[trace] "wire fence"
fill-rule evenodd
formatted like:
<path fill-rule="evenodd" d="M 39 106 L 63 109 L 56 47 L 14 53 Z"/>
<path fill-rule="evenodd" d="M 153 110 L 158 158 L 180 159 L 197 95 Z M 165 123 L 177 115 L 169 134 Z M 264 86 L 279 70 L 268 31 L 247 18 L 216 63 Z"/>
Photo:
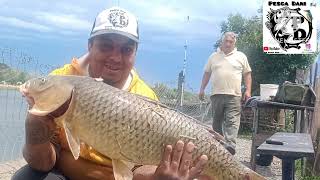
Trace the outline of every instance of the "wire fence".
<path fill-rule="evenodd" d="M 28 79 L 37 76 L 45 75 L 59 66 L 56 66 L 44 64 L 39 61 L 35 57 L 29 56 L 25 53 L 13 48 L 2 47 L 0 50 L 0 162 L 17 159 L 23 156 L 21 152 L 24 142 L 25 133 L 24 124 L 27 111 L 27 104 L 21 94 L 16 88 Z"/>
<path fill-rule="evenodd" d="M 33 77 L 46 75 L 53 70 L 59 67 L 59 65 L 54 65 L 42 64 L 39 60 L 16 49 L 8 48 L 0 48 L 0 163 L 5 161 L 18 159 L 22 157 L 22 153 L 21 153 L 25 139 L 25 132 L 24 125 L 27 112 L 27 104 L 25 100 L 17 89 L 17 86 L 23 83 L 27 80 Z M 206 122 L 210 121 L 210 105 L 207 101 L 201 102 L 198 98 L 197 92 L 187 84 L 185 86 L 182 102 L 182 107 L 180 102 L 181 92 L 178 88 L 178 80 L 174 80 L 169 82 L 159 83 L 151 85 L 152 88 L 156 93 L 160 101 L 170 107 L 187 114 L 201 121 Z M 175 79 L 176 77 L 171 78 Z"/>
<path fill-rule="evenodd" d="M 162 103 L 168 106 L 184 113 L 192 117 L 193 117 L 202 122 L 207 123 L 211 120 L 211 105 L 208 100 L 202 101 L 200 101 L 198 96 L 198 92 L 196 91 L 187 84 L 184 87 L 184 91 L 182 96 L 182 100 L 180 99 L 181 97 L 182 92 L 178 87 L 178 82 L 176 81 L 169 81 L 171 82 L 158 83 L 153 85 L 152 87 L 159 99 Z"/>

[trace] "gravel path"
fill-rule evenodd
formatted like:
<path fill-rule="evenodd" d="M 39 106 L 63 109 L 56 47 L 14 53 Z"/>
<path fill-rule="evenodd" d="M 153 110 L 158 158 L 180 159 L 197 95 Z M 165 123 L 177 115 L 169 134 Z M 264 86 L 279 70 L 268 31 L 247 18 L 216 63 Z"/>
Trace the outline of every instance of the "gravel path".
<path fill-rule="evenodd" d="M 256 172 L 264 176 L 265 177 L 269 180 L 280 180 L 282 179 L 281 166 L 281 160 L 275 157 L 274 156 L 273 161 L 270 166 L 261 166 L 257 165 L 256 168 Z M 237 141 L 236 154 L 235 156 L 237 160 L 238 160 L 248 167 L 250 167 L 251 144 L 251 140 L 238 138 Z"/>
<path fill-rule="evenodd" d="M 4 163 L 0 163 L 0 180 L 10 180 L 15 171 L 27 163 L 25 161 L 24 159 L 18 159 L 20 160 L 13 161 L 9 161 Z"/>
<path fill-rule="evenodd" d="M 278 158 L 274 157 L 273 161 L 271 165 L 271 166 L 266 167 L 260 166 L 257 165 L 257 172 L 262 175 L 271 180 L 276 180 L 281 179 L 281 162 Z M 249 168 L 250 158 L 251 140 L 239 138 L 237 142 L 236 154 L 235 157 L 244 164 L 248 166 Z M 13 161 L 9 161 L 4 163 L 0 163 L 0 180 L 10 180 L 11 176 L 13 175 L 15 171 L 27 163 L 22 159 L 18 159 L 20 160 Z"/>

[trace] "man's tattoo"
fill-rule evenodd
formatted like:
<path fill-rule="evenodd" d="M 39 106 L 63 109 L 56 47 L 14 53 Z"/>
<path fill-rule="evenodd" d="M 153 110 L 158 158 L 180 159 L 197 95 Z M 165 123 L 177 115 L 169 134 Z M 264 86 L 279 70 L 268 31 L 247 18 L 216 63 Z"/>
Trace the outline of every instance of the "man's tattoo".
<path fill-rule="evenodd" d="M 45 143 L 49 141 L 52 134 L 52 132 L 49 127 L 43 120 L 37 119 L 30 119 L 30 116 L 28 116 L 29 119 L 26 120 L 26 143 L 29 144 L 41 144 Z"/>

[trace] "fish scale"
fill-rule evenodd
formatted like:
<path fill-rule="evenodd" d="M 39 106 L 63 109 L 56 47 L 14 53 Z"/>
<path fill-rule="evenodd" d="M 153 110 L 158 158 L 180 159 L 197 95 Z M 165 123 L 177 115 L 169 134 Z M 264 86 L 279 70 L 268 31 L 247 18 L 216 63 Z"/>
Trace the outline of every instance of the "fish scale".
<path fill-rule="evenodd" d="M 69 76 L 48 76 L 46 79 L 47 83 L 57 88 L 49 88 L 58 91 L 53 93 L 69 93 L 58 87 L 72 87 L 73 89 L 71 102 L 67 111 L 59 120 L 63 119 L 71 128 L 73 135 L 77 136 L 80 140 L 91 146 L 98 151 L 114 160 L 119 160 L 131 162 L 136 164 L 151 165 L 155 165 L 159 164 L 164 145 L 167 144 L 174 144 L 178 140 L 182 140 L 185 142 L 193 142 L 196 146 L 193 158 L 197 157 L 204 154 L 208 156 L 208 162 L 204 169 L 204 173 L 214 178 L 223 180 L 234 179 L 251 179 L 256 180 L 264 178 L 237 161 L 214 137 L 207 129 L 193 118 L 165 106 L 160 103 L 141 96 L 130 93 L 113 87 L 89 77 Z M 33 79 L 32 81 L 38 81 L 38 79 Z"/>

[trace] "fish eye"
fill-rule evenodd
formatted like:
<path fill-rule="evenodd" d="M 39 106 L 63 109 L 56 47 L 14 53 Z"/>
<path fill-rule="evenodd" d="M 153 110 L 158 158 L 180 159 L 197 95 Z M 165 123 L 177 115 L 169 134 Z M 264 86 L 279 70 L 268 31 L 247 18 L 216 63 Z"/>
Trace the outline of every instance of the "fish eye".
<path fill-rule="evenodd" d="M 46 79 L 45 78 L 41 78 L 40 81 L 41 86 L 42 85 L 46 83 Z"/>

